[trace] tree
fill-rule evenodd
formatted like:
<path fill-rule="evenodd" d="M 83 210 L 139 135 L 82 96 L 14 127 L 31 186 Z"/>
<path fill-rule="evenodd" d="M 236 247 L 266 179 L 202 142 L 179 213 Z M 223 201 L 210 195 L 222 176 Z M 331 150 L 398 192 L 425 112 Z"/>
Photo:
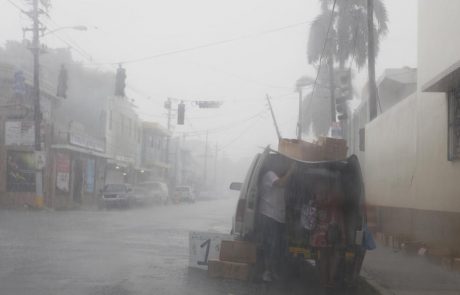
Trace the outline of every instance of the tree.
<path fill-rule="evenodd" d="M 367 42 L 368 38 L 367 15 L 367 0 L 337 0 L 334 12 L 325 53 L 326 58 L 332 58 L 339 63 L 340 68 L 344 68 L 347 61 L 353 58 L 357 67 L 360 68 L 366 64 L 367 56 Z M 320 0 L 321 4 L 321 12 L 313 22 L 311 26 L 307 49 L 307 55 L 309 63 L 314 64 L 318 63 L 322 52 L 331 16 L 331 11 L 334 0 Z M 377 56 L 381 38 L 388 32 L 388 17 L 387 12 L 382 0 L 374 0 L 375 37 L 375 52 Z"/>
<path fill-rule="evenodd" d="M 335 64 L 338 63 L 340 68 L 345 69 L 347 61 L 353 61 L 359 69 L 366 64 L 368 53 L 367 0 L 320 0 L 321 6 L 321 12 L 312 23 L 307 48 L 307 57 L 310 64 L 323 68 L 323 66 L 319 64 L 323 53 L 323 59 L 327 61 L 329 76 L 330 104 L 331 121 L 335 122 L 334 73 Z M 387 33 L 388 29 L 387 25 L 388 19 L 387 12 L 382 0 L 375 0 L 374 5 L 374 17 L 376 24 L 374 34 L 375 54 L 377 55 L 381 38 Z M 326 48 L 324 45 L 327 37 Z"/>

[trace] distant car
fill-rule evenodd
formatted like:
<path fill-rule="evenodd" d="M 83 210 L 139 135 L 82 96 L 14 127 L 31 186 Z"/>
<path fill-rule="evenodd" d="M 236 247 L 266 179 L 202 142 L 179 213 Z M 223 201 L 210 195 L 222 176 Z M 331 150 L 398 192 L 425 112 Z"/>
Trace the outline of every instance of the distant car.
<path fill-rule="evenodd" d="M 169 201 L 169 192 L 168 187 L 165 182 L 157 181 L 150 181 L 146 182 L 143 182 L 137 185 L 135 189 L 138 193 L 136 195 L 137 199 L 140 203 L 145 205 L 156 204 L 167 204 Z"/>
<path fill-rule="evenodd" d="M 131 186 L 128 184 L 106 184 L 101 191 L 101 195 L 100 200 L 98 204 L 99 208 L 106 208 L 113 207 L 126 208 L 130 207 L 133 203 L 135 199 Z"/>
<path fill-rule="evenodd" d="M 195 194 L 191 186 L 177 186 L 175 190 L 175 200 L 177 200 L 179 202 L 187 202 L 194 203 L 196 199 Z"/>

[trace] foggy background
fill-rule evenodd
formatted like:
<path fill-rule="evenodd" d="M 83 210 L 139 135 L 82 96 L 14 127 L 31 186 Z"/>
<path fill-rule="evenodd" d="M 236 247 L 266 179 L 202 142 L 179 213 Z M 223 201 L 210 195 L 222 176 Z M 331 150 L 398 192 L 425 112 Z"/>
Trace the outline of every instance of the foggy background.
<path fill-rule="evenodd" d="M 127 96 L 134 100 L 139 114 L 143 119 L 159 122 L 166 126 L 166 111 L 163 106 L 165 100 L 170 97 L 180 100 L 224 100 L 224 105 L 219 109 L 200 109 L 188 102 L 186 106 L 185 125 L 175 127 L 175 135 L 185 134 L 185 140 L 204 140 L 209 129 L 209 144 L 214 147 L 216 142 L 221 156 L 235 158 L 251 158 L 260 148 L 269 144 L 277 147 L 277 138 L 265 99 L 266 94 L 270 94 L 283 137 L 295 137 L 298 108 L 298 95 L 294 90 L 295 81 L 302 75 L 315 76 L 315 70 L 307 62 L 306 53 L 309 25 L 319 11 L 318 0 L 294 0 L 281 2 L 272 0 L 244 1 L 181 0 L 161 1 L 136 0 L 132 1 L 112 0 L 59 1 L 52 2 L 49 18 L 43 16 L 43 21 L 50 30 L 58 27 L 81 25 L 89 27 L 85 32 L 64 30 L 43 37 L 41 41 L 49 47 L 72 47 L 73 58 L 88 67 L 114 72 L 120 61 L 127 71 Z M 416 0 L 386 0 L 389 19 L 389 34 L 383 39 L 377 60 L 377 78 L 384 68 L 408 66 L 416 68 Z M 29 24 L 30 20 L 6 0 L 0 0 L 0 42 L 23 39 L 21 29 Z M 355 80 L 356 88 L 360 94 L 368 70 L 363 68 Z M 232 42 L 170 54 L 174 51 L 196 47 L 235 38 Z M 142 59 L 165 53 L 160 57 Z M 13 1 L 24 8 L 24 3 Z"/>

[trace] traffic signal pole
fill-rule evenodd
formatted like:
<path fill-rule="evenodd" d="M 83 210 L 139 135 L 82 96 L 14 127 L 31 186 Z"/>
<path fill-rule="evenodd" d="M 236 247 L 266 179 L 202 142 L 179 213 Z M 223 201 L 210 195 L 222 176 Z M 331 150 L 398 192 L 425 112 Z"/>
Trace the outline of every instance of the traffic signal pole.
<path fill-rule="evenodd" d="M 34 101 L 34 110 L 35 132 L 35 151 L 41 151 L 41 118 L 40 101 L 40 97 L 39 58 L 40 53 L 39 30 L 39 19 L 38 0 L 33 0 L 33 8 L 32 12 L 33 26 L 33 40 L 32 44 L 33 62 L 33 79 Z"/>
<path fill-rule="evenodd" d="M 367 10 L 368 32 L 368 75 L 369 83 L 368 81 L 369 91 L 369 112 L 370 120 L 373 120 L 377 115 L 377 88 L 375 78 L 375 56 L 374 25 L 373 21 L 374 13 L 374 0 L 367 0 Z"/>
<path fill-rule="evenodd" d="M 41 122 L 42 116 L 40 106 L 40 71 L 39 67 L 40 49 L 40 42 L 39 37 L 40 29 L 38 0 L 33 0 L 32 5 L 32 10 L 31 15 L 33 23 L 33 27 L 32 29 L 33 35 L 32 48 L 31 48 L 33 55 L 33 82 L 34 104 L 35 145 L 35 149 L 36 153 L 42 151 L 41 140 Z M 43 172 L 41 167 L 36 167 L 35 180 L 36 193 L 35 200 L 35 206 L 42 207 L 44 202 L 43 191 Z"/>

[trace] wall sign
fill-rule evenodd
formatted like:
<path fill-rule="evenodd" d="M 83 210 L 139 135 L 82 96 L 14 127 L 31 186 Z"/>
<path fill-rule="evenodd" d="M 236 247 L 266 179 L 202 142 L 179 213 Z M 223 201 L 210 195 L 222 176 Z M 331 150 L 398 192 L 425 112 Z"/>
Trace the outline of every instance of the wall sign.
<path fill-rule="evenodd" d="M 70 182 L 70 157 L 66 154 L 61 153 L 57 153 L 56 156 L 56 188 L 64 192 L 69 192 Z"/>

